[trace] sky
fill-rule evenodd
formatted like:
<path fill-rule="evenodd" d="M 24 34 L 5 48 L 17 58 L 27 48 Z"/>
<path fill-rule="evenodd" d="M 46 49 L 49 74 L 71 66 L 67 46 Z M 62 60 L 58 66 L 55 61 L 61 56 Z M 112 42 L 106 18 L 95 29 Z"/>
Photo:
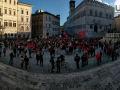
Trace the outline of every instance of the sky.
<path fill-rule="evenodd" d="M 57 15 L 59 14 L 60 16 L 60 23 L 61 27 L 64 23 L 65 21 L 66 23 L 67 18 L 69 15 L 69 1 L 71 0 L 18 0 L 18 2 L 21 2 L 33 5 L 32 12 L 32 14 L 35 13 L 36 10 L 43 9 L 41 10 L 46 11 L 52 14 Z M 107 4 L 114 7 L 114 4 L 118 4 L 119 3 L 120 5 L 120 0 L 95 0 L 106 4 Z M 76 2 L 75 3 L 75 7 L 76 7 L 84 0 L 75 0 Z M 116 14 L 115 15 L 116 17 Z"/>

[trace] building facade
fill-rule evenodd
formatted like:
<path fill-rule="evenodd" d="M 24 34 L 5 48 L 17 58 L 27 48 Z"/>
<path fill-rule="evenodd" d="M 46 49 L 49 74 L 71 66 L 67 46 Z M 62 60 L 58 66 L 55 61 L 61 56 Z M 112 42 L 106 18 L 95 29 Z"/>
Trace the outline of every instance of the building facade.
<path fill-rule="evenodd" d="M 89 37 L 93 36 L 94 33 L 100 32 L 110 29 L 114 27 L 114 8 L 103 3 L 97 1 L 91 0 L 83 0 L 75 9 L 75 2 L 74 0 L 70 0 L 69 4 L 70 8 L 69 15 L 67 18 L 67 20 L 65 24 L 66 24 L 64 28 L 66 33 L 69 35 L 77 34 L 78 31 L 86 30 L 87 32 L 86 31 L 86 36 L 90 36 Z"/>
<path fill-rule="evenodd" d="M 21 10 L 21 8 L 23 8 L 26 9 L 26 7 L 29 7 L 29 5 L 27 6 L 27 4 L 26 4 L 26 7 L 24 7 L 25 4 L 23 3 L 18 2 L 18 0 L 0 0 L 0 39 L 7 37 L 7 38 L 17 37 L 18 36 L 18 31 L 19 31 L 18 25 L 19 26 L 18 18 L 19 19 L 20 15 L 19 15 L 19 9 Z M 29 15 L 31 15 L 31 8 L 29 12 Z M 29 16 L 29 21 L 31 17 Z M 21 8 L 19 8 L 20 7 L 20 4 L 21 4 Z M 32 7 L 32 4 L 30 8 Z M 19 8 L 19 9 L 18 8 Z"/>
<path fill-rule="evenodd" d="M 120 15 L 119 15 L 115 17 L 114 20 L 114 27 L 116 31 L 116 32 L 120 33 Z"/>
<path fill-rule="evenodd" d="M 30 9 L 34 6 L 31 5 L 19 2 L 18 3 L 18 15 L 17 22 L 18 20 L 17 27 L 17 32 L 18 36 L 24 37 L 27 38 L 25 37 L 30 37 L 31 39 L 31 27 L 32 29 L 31 24 L 32 26 L 31 18 L 31 14 L 32 10 Z"/>
<path fill-rule="evenodd" d="M 53 37 L 58 36 L 60 32 L 60 15 L 56 15 L 56 16 L 52 14 L 47 12 L 43 12 L 43 10 L 37 10 L 35 14 L 32 14 L 32 35 L 34 38 L 39 37 L 39 38 L 42 37 L 40 38 Z"/>

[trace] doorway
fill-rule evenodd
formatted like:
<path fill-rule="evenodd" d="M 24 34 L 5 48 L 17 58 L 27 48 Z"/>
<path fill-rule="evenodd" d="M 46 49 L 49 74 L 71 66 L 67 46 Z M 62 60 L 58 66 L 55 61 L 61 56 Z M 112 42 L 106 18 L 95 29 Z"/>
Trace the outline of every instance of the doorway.
<path fill-rule="evenodd" d="M 94 32 L 98 32 L 98 28 L 97 23 L 94 27 Z"/>

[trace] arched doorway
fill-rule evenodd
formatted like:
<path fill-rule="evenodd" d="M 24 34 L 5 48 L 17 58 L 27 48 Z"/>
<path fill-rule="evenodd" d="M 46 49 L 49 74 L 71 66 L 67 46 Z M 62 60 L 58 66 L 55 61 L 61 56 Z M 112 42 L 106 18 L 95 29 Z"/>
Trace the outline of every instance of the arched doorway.
<path fill-rule="evenodd" d="M 94 32 L 98 32 L 98 27 L 96 23 L 94 26 Z"/>
<path fill-rule="evenodd" d="M 2 39 L 2 32 L 0 30 L 0 39 Z"/>

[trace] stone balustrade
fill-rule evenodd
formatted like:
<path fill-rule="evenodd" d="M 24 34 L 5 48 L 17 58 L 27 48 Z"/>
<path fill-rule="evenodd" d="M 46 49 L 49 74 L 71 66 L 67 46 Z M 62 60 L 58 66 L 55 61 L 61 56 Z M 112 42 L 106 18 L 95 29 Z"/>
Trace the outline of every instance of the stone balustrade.
<path fill-rule="evenodd" d="M 33 73 L 29 72 L 16 68 L 12 67 L 8 65 L 6 65 L 2 63 L 0 63 L 0 90 L 120 90 L 120 60 L 116 60 L 118 61 L 111 62 L 107 64 L 96 67 L 98 68 L 89 69 L 91 70 L 86 70 L 82 72 L 73 73 L 65 74 L 49 74 Z"/>

